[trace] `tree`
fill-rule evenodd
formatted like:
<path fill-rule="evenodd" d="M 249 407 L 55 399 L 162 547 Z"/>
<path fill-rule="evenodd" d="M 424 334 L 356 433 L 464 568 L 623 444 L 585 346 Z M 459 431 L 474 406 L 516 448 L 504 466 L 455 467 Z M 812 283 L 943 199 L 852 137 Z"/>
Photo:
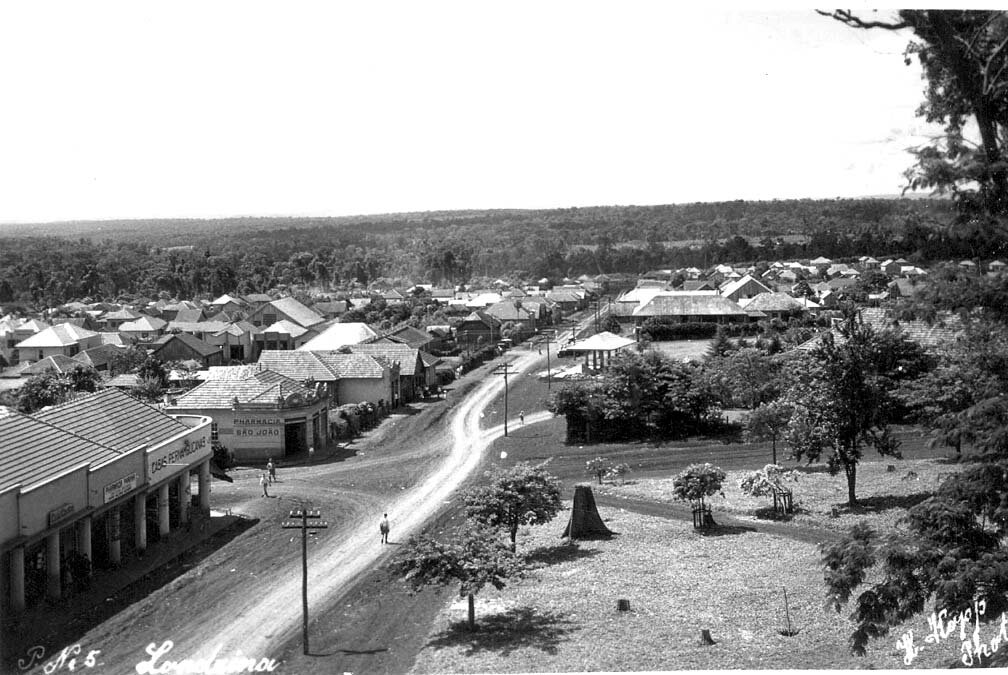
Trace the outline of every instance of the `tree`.
<path fill-rule="evenodd" d="M 543 464 L 537 465 L 521 462 L 510 468 L 486 472 L 487 484 L 471 488 L 463 496 L 467 518 L 491 527 L 505 529 L 509 535 L 513 552 L 516 548 L 516 539 L 518 528 L 523 525 L 534 525 L 550 522 L 561 509 L 559 480 L 547 472 Z"/>
<path fill-rule="evenodd" d="M 138 369 L 137 374 L 141 381 L 145 381 L 151 380 L 155 382 L 163 388 L 168 385 L 168 372 L 163 362 L 155 357 L 148 356 L 142 363 Z"/>
<path fill-rule="evenodd" d="M 777 465 L 777 458 L 776 443 L 787 428 L 792 414 L 792 408 L 784 401 L 779 400 L 768 403 L 764 403 L 751 412 L 746 419 L 746 437 L 751 441 L 770 439 L 772 443 L 772 464 Z"/>
<path fill-rule="evenodd" d="M 72 370 L 65 374 L 65 377 L 69 386 L 73 391 L 82 392 L 96 392 L 101 379 L 97 371 L 93 367 L 87 366 L 77 366 Z"/>
<path fill-rule="evenodd" d="M 19 412 L 30 414 L 44 407 L 56 405 L 65 401 L 69 387 L 67 381 L 52 371 L 48 371 L 28 378 L 19 389 L 17 408 Z"/>
<path fill-rule="evenodd" d="M 714 338 L 708 348 L 707 353 L 708 358 L 712 358 L 723 357 L 733 351 L 733 347 L 723 327 L 719 325 Z"/>
<path fill-rule="evenodd" d="M 845 10 L 837 10 L 830 16 L 854 28 L 910 29 L 914 36 L 903 55 L 908 65 L 915 55 L 922 67 L 927 86 L 924 100 L 916 113 L 929 122 L 943 124 L 945 135 L 915 150 L 916 164 L 906 172 L 909 189 L 931 189 L 952 193 L 959 207 L 961 220 L 967 221 L 986 216 L 1000 216 L 1008 213 L 1008 164 L 1004 155 L 1005 134 L 1008 115 L 1008 14 L 1000 11 L 952 10 L 901 10 L 894 21 L 865 20 Z M 979 144 L 972 144 L 965 134 L 969 122 L 975 122 L 979 138 Z"/>
<path fill-rule="evenodd" d="M 404 551 L 394 565 L 396 571 L 410 582 L 414 590 L 430 585 L 440 585 L 454 581 L 459 582 L 459 596 L 468 598 L 468 625 L 470 630 L 475 630 L 475 616 L 474 597 L 487 583 L 499 590 L 505 587 L 507 580 L 520 575 L 522 571 L 522 565 L 514 550 L 498 538 L 497 533 L 487 527 L 471 523 L 456 531 L 451 542 L 441 542 L 427 536 L 411 537 Z"/>
<path fill-rule="evenodd" d="M 783 466 L 775 464 L 767 464 L 760 470 L 751 472 L 742 478 L 739 484 L 739 488 L 743 493 L 757 497 L 773 497 L 774 512 L 788 513 L 792 508 L 790 490 L 784 487 L 784 482 L 797 481 L 798 476 L 797 472 L 785 470 Z"/>
<path fill-rule="evenodd" d="M 785 401 L 792 411 L 785 437 L 794 458 L 817 462 L 826 452 L 828 469 L 833 476 L 843 470 L 847 481 L 849 506 L 856 506 L 856 473 L 866 445 L 874 447 L 880 455 L 901 458 L 897 442 L 889 434 L 888 423 L 892 402 L 884 379 L 879 376 L 880 343 L 871 327 L 860 322 L 855 314 L 850 314 L 841 334 L 842 344 L 837 344 L 830 333 L 825 334 L 822 344 L 813 355 L 806 374 L 790 385 Z"/>
<path fill-rule="evenodd" d="M 133 345 L 123 350 L 116 351 L 111 357 L 109 363 L 109 373 L 114 376 L 115 375 L 134 372 L 141 367 L 148 358 L 146 350 L 142 347 L 138 345 Z"/>
<path fill-rule="evenodd" d="M 705 499 L 715 494 L 722 493 L 722 485 L 727 475 L 721 469 L 708 463 L 690 465 L 682 472 L 676 476 L 673 482 L 673 498 L 680 501 L 687 501 L 699 505 L 701 510 L 705 510 Z"/>
<path fill-rule="evenodd" d="M 613 465 L 612 461 L 607 458 L 601 457 L 596 457 L 595 459 L 586 461 L 586 471 L 591 475 L 596 476 L 600 486 L 603 482 L 603 477 L 612 469 Z"/>
<path fill-rule="evenodd" d="M 607 473 L 606 476 L 613 480 L 619 479 L 622 484 L 625 479 L 625 477 L 631 470 L 629 464 L 623 463 L 619 463 L 612 466 Z"/>

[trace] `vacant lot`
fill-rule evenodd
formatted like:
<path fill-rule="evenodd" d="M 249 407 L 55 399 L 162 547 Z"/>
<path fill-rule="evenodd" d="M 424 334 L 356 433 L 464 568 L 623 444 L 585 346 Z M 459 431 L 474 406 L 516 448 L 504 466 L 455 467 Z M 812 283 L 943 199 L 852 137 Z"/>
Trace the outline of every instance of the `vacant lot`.
<path fill-rule="evenodd" d="M 559 542 L 565 514 L 549 525 L 529 529 L 520 534 L 519 547 L 537 566 L 527 578 L 498 592 L 488 587 L 477 596 L 477 633 L 470 633 L 457 624 L 465 617 L 465 601 L 452 597 L 440 614 L 411 672 L 520 672 L 662 670 L 688 669 L 903 668 L 902 658 L 893 645 L 898 634 L 872 644 L 867 657 L 852 657 L 846 646 L 852 626 L 844 616 L 823 608 L 822 574 L 815 546 L 756 532 L 704 537 L 694 533 L 688 524 L 604 508 L 599 511 L 617 536 L 611 540 L 581 542 L 573 549 Z M 952 640 L 940 646 L 926 645 L 913 665 L 934 668 L 956 659 L 959 644 Z M 782 592 L 787 587 L 790 621 L 799 634 L 788 638 L 779 632 L 787 626 Z M 698 641 L 702 628 L 709 629 L 717 644 L 703 647 Z M 922 617 L 910 624 L 918 635 L 926 633 L 927 623 Z M 629 599 L 631 612 L 616 612 L 617 599 Z"/>
<path fill-rule="evenodd" d="M 879 529 L 892 528 L 909 507 L 921 502 L 933 493 L 944 478 L 960 470 L 961 466 L 942 459 L 916 459 L 900 461 L 870 461 L 859 464 L 856 489 L 859 505 L 853 509 L 846 506 L 847 496 L 846 478 L 842 475 L 830 476 L 822 464 L 799 468 L 795 473 L 797 480 L 786 483 L 793 491 L 795 513 L 787 521 L 798 526 L 807 526 L 844 531 L 860 521 Z M 714 511 L 726 511 L 736 516 L 758 519 L 770 518 L 772 499 L 747 496 L 739 488 L 739 483 L 749 470 L 726 471 L 727 478 L 723 486 L 724 496 L 712 496 L 710 503 Z M 624 484 L 608 483 L 602 488 L 604 492 L 644 498 L 656 501 L 671 502 L 674 477 L 629 480 Z"/>

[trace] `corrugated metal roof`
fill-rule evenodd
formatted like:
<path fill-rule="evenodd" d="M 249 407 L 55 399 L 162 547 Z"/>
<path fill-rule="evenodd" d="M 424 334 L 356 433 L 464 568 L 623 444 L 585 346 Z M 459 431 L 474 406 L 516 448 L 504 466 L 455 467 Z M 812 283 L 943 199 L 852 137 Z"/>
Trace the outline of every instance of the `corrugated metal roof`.
<path fill-rule="evenodd" d="M 74 433 L 104 446 L 125 452 L 144 444 L 155 445 L 187 430 L 186 426 L 177 420 L 119 390 L 110 388 L 94 394 L 79 397 L 68 403 L 35 414 L 37 419 L 61 428 L 72 429 Z"/>

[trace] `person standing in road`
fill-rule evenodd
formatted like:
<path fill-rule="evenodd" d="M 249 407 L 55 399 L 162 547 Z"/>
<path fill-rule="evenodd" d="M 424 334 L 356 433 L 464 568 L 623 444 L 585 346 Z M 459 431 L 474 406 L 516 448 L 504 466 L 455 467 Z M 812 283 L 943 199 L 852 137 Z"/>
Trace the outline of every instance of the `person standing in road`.
<path fill-rule="evenodd" d="M 525 410 L 521 410 L 519 414 L 520 425 L 524 425 Z"/>
<path fill-rule="evenodd" d="M 267 468 L 269 473 L 269 482 L 272 484 L 276 479 L 276 469 L 271 457 L 269 459 L 267 464 Z"/>
<path fill-rule="evenodd" d="M 380 521 L 379 528 L 381 536 L 381 544 L 388 544 L 388 536 L 390 529 L 388 518 L 388 514 L 385 513 L 382 520 Z"/>
<path fill-rule="evenodd" d="M 259 481 L 263 492 L 262 497 L 269 497 L 267 488 L 268 482 L 267 474 L 265 472 L 260 475 Z"/>

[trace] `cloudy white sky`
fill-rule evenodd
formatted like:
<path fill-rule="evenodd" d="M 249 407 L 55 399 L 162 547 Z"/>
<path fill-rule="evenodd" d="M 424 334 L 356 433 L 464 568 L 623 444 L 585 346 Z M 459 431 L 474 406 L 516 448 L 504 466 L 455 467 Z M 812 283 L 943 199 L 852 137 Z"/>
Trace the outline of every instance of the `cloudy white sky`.
<path fill-rule="evenodd" d="M 7 2 L 0 11 L 0 223 L 80 219 L 260 215 L 336 215 L 438 209 L 650 204 L 733 199 L 857 196 L 899 192 L 910 159 L 905 150 L 926 131 L 914 114 L 922 94 L 920 70 L 902 63 L 907 34 L 855 31 L 798 6 L 783 10 L 681 9 L 665 2 L 242 2 Z"/>

